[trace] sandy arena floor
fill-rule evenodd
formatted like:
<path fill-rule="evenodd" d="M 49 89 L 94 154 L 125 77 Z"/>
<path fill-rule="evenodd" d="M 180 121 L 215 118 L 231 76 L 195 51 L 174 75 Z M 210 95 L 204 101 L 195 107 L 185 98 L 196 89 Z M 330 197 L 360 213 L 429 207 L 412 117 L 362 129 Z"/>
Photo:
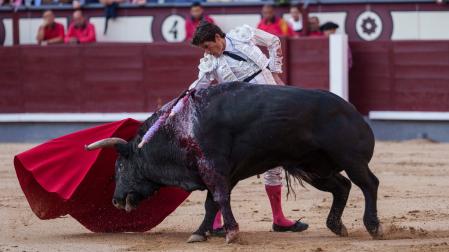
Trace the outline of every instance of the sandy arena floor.
<path fill-rule="evenodd" d="M 180 207 L 160 225 L 148 233 L 102 234 L 91 233 L 70 217 L 65 217 L 44 221 L 38 219 L 31 211 L 20 189 L 12 163 L 13 155 L 33 146 L 24 144 L 0 144 L 0 251 L 136 251 L 210 251 L 214 250 L 235 251 L 272 251 L 276 250 L 291 251 L 449 251 L 449 144 L 438 144 L 421 141 L 410 141 L 401 143 L 377 142 L 374 158 L 369 165 L 381 182 L 379 193 L 379 214 L 386 236 L 386 240 L 372 240 L 363 226 L 362 219 L 364 203 L 362 193 L 354 184 L 342 219 L 350 233 L 348 238 L 341 238 L 334 235 L 325 227 L 325 221 L 331 202 L 331 195 L 317 190 L 309 186 L 305 188 L 297 187 L 297 200 L 292 198 L 285 202 L 284 207 L 286 214 L 292 218 L 304 217 L 304 221 L 310 224 L 310 228 L 302 233 L 271 233 L 271 212 L 261 179 L 253 178 L 241 182 L 233 192 L 232 206 L 240 226 L 242 239 L 239 244 L 225 245 L 222 238 L 213 238 L 204 243 L 196 244 L 184 243 L 190 234 L 200 223 L 203 213 L 204 192 L 196 192 Z"/>

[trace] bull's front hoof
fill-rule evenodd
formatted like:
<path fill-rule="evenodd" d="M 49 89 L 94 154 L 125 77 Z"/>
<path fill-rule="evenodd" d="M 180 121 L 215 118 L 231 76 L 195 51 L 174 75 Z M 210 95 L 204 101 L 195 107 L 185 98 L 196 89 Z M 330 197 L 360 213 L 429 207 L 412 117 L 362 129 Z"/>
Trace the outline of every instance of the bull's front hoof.
<path fill-rule="evenodd" d="M 187 241 L 187 243 L 202 242 L 207 240 L 206 236 L 197 234 L 192 234 Z"/>
<path fill-rule="evenodd" d="M 229 230 L 226 235 L 226 243 L 228 244 L 233 243 L 237 241 L 239 237 L 239 231 L 238 229 L 236 230 Z"/>
<path fill-rule="evenodd" d="M 344 224 L 342 224 L 340 232 L 336 235 L 338 235 L 342 237 L 348 237 L 348 233 L 347 229 Z"/>
<path fill-rule="evenodd" d="M 348 233 L 347 229 L 344 224 L 339 221 L 338 223 L 328 222 L 327 221 L 327 226 L 332 232 L 341 237 L 348 237 Z"/>
<path fill-rule="evenodd" d="M 331 229 L 331 231 L 335 233 L 337 235 L 341 237 L 348 237 L 348 233 L 347 229 L 344 224 L 341 224 L 340 226 L 334 229 Z"/>
<path fill-rule="evenodd" d="M 380 240 L 384 239 L 384 234 L 383 229 L 381 224 L 380 224 L 374 229 L 369 231 L 369 232 L 373 239 Z"/>

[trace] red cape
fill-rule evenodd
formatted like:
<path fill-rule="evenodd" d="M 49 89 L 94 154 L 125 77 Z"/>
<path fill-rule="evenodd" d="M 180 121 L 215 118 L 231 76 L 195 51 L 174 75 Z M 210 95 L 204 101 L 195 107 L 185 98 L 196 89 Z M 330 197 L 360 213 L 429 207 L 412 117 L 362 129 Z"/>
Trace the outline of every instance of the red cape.
<path fill-rule="evenodd" d="M 127 140 L 131 139 L 136 133 L 141 123 L 132 119 L 126 119 L 121 121 L 115 122 L 84 130 L 54 139 L 15 156 L 14 164 L 20 185 L 34 213 L 41 219 L 50 219 L 69 214 L 79 221 L 82 225 L 94 232 L 142 232 L 147 231 L 159 224 L 188 197 L 189 193 L 177 188 L 169 187 L 161 189 L 159 193 L 147 200 L 143 201 L 137 209 L 130 213 L 114 208 L 111 202 L 115 186 L 114 177 L 114 170 L 117 153 L 113 148 L 90 151 L 83 150 L 85 145 L 104 138 L 113 137 L 120 137 Z"/>

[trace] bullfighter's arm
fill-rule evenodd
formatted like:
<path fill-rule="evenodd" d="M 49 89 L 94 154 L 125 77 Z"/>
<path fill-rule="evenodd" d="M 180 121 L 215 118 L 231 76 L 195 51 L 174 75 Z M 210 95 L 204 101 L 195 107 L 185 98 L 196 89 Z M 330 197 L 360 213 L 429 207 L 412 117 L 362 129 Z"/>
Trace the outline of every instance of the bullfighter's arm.
<path fill-rule="evenodd" d="M 215 78 L 214 71 L 217 64 L 217 61 L 214 56 L 207 54 L 205 54 L 203 58 L 200 61 L 200 63 L 198 67 L 199 71 L 198 75 L 198 79 L 192 83 L 189 87 L 189 91 L 194 89 L 198 90 L 209 87 L 214 80 Z"/>
<path fill-rule="evenodd" d="M 280 41 L 278 37 L 262 30 L 258 29 L 254 29 L 254 34 L 252 40 L 256 45 L 261 46 L 267 47 L 269 54 L 269 67 L 271 72 L 276 73 L 282 73 L 282 59 L 283 59 Z"/>
<path fill-rule="evenodd" d="M 197 80 L 196 80 L 189 86 L 189 90 L 194 90 L 192 89 L 198 90 L 209 87 L 211 84 L 213 80 L 213 78 L 210 73 L 203 73 L 205 74 L 200 73 Z"/>

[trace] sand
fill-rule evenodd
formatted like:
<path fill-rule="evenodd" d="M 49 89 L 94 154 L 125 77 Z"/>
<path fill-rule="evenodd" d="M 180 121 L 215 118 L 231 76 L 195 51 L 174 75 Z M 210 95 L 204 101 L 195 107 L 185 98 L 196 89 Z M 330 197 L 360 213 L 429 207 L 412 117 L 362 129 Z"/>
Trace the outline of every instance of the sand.
<path fill-rule="evenodd" d="M 223 238 L 210 238 L 207 242 L 187 245 L 186 240 L 202 220 L 205 192 L 194 192 L 185 203 L 156 228 L 146 233 L 104 234 L 91 233 L 69 216 L 44 221 L 37 218 L 31 211 L 18 183 L 12 161 L 14 155 L 33 146 L 32 144 L 0 144 L 0 252 L 7 251 L 167 251 L 300 251 L 449 251 L 449 144 L 434 143 L 417 140 L 404 142 L 377 142 L 374 157 L 370 164 L 371 168 L 380 180 L 379 197 L 379 214 L 386 236 L 386 240 L 371 240 L 362 223 L 364 201 L 360 189 L 353 185 L 347 206 L 342 219 L 349 231 L 349 237 L 345 238 L 337 237 L 326 228 L 325 221 L 331 202 L 331 195 L 317 190 L 310 186 L 296 187 L 297 199 L 291 198 L 284 204 L 285 213 L 293 219 L 301 218 L 311 226 L 304 233 L 271 233 L 271 213 L 268 200 L 265 194 L 262 180 L 254 177 L 241 182 L 232 193 L 232 207 L 241 229 L 241 241 L 237 244 L 226 245 Z"/>

